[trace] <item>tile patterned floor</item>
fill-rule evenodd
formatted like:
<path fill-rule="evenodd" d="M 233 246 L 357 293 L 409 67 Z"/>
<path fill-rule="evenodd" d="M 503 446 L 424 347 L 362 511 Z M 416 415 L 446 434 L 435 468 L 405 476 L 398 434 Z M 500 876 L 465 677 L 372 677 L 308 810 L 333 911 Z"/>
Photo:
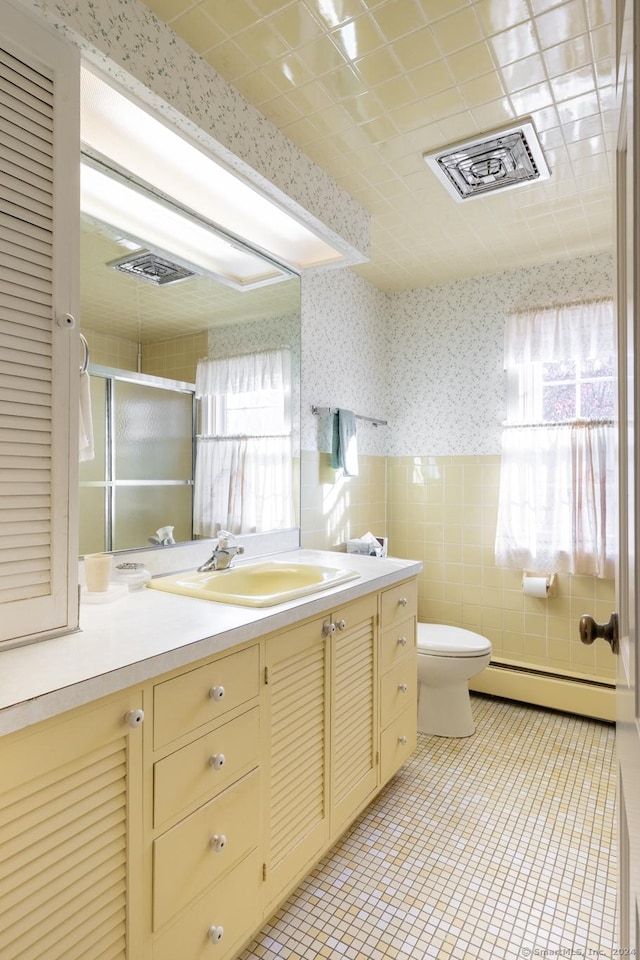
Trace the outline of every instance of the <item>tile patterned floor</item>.
<path fill-rule="evenodd" d="M 408 763 L 243 952 L 240 960 L 311 960 L 315 958 L 437 960 L 517 960 L 530 957 L 612 956 L 615 924 L 615 795 L 614 734 L 613 726 L 474 695 L 473 707 L 478 729 L 473 739 L 451 740 L 420 735 L 418 749 Z"/>

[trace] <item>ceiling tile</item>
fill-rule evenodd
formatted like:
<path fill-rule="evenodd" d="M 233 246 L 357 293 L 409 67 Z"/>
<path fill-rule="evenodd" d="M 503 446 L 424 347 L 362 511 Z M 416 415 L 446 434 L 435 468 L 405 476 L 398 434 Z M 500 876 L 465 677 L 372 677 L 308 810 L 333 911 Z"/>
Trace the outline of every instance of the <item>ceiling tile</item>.
<path fill-rule="evenodd" d="M 345 57 L 351 60 L 357 60 L 379 49 L 383 44 L 383 39 L 373 19 L 367 15 L 347 23 L 332 32 L 331 36 L 336 44 L 343 52 Z"/>
<path fill-rule="evenodd" d="M 492 50 L 499 66 L 506 66 L 538 52 L 538 44 L 530 21 L 493 36 L 490 40 Z"/>
<path fill-rule="evenodd" d="M 432 24 L 431 29 L 442 52 L 446 55 L 472 45 L 483 39 L 483 32 L 472 8 L 467 8 Z"/>
<path fill-rule="evenodd" d="M 417 4 L 412 0 L 390 0 L 374 8 L 371 12 L 382 34 L 389 42 L 411 33 L 424 26 L 425 20 Z"/>
<path fill-rule="evenodd" d="M 296 51 L 298 58 L 302 61 L 315 77 L 320 76 L 343 65 L 344 58 L 329 36 L 323 36 L 312 42 L 301 47 Z"/>
<path fill-rule="evenodd" d="M 440 58 L 440 53 L 434 37 L 429 27 L 423 27 L 411 34 L 389 44 L 389 50 L 394 54 L 405 70 L 410 70 L 436 60 Z"/>
<path fill-rule="evenodd" d="M 382 49 L 358 60 L 355 65 L 359 75 L 366 84 L 373 87 L 400 75 L 402 71 L 399 62 L 387 48 Z"/>
<path fill-rule="evenodd" d="M 343 66 L 321 77 L 320 81 L 333 98 L 338 101 L 366 94 L 369 90 L 358 74 L 351 66 L 343 65 Z"/>
<path fill-rule="evenodd" d="M 446 63 L 456 82 L 461 83 L 494 71 L 495 65 L 488 43 L 484 41 L 467 47 L 463 50 L 453 53 L 447 57 Z"/>
<path fill-rule="evenodd" d="M 322 34 L 322 27 L 318 22 L 304 6 L 298 4 L 287 7 L 269 19 L 268 24 L 268 30 L 274 28 L 286 42 L 291 49 L 313 40 Z"/>
<path fill-rule="evenodd" d="M 403 76 L 399 76 L 376 86 L 375 91 L 376 97 L 381 104 L 384 110 L 390 112 L 401 106 L 405 105 L 415 100 L 416 96 L 416 91 L 409 79 Z"/>
<path fill-rule="evenodd" d="M 314 15 L 317 19 L 331 29 L 359 16 L 367 9 L 367 5 L 359 0 L 339 0 L 339 2 L 327 2 L 327 0 L 304 0 L 305 5 Z"/>
<path fill-rule="evenodd" d="M 474 6 L 475 11 L 481 23 L 486 35 L 500 32 L 507 28 L 530 19 L 530 13 L 526 0 L 479 0 Z"/>
<path fill-rule="evenodd" d="M 501 74 L 507 91 L 512 92 L 545 81 L 547 76 L 543 59 L 541 55 L 532 55 L 501 68 Z"/>
<path fill-rule="evenodd" d="M 203 58 L 209 63 L 226 79 L 232 82 L 244 74 L 252 72 L 255 65 L 249 55 L 245 53 L 235 41 L 227 40 L 204 54 Z"/>
<path fill-rule="evenodd" d="M 173 21 L 172 26 L 176 33 L 198 53 L 203 53 L 223 41 L 226 37 L 226 33 L 219 28 L 201 8 L 196 7 L 179 16 Z"/>
<path fill-rule="evenodd" d="M 201 0 L 200 5 L 205 12 L 230 36 L 237 34 L 256 22 L 256 13 L 249 0 Z"/>
<path fill-rule="evenodd" d="M 193 6 L 193 0 L 150 0 L 146 4 L 158 18 L 166 22 L 170 22 L 175 18 L 180 15 Z"/>
<path fill-rule="evenodd" d="M 238 35 L 235 42 L 240 47 L 245 58 L 247 58 L 255 65 L 261 66 L 268 62 L 278 59 L 289 52 L 286 42 L 270 27 L 261 20 Z"/>
<path fill-rule="evenodd" d="M 587 27 L 583 6 L 581 0 L 572 0 L 555 9 L 535 18 L 535 26 L 541 44 L 543 48 L 554 46 L 559 43 L 571 40 L 586 33 Z"/>
<path fill-rule="evenodd" d="M 445 62 L 441 60 L 411 71 L 408 76 L 417 93 L 421 97 L 427 97 L 444 90 L 452 88 L 456 85 L 453 77 Z"/>
<path fill-rule="evenodd" d="M 505 95 L 505 91 L 498 74 L 488 74 L 483 76 L 462 84 L 458 88 L 468 106 L 473 107 L 481 105 L 486 102 L 496 100 Z"/>

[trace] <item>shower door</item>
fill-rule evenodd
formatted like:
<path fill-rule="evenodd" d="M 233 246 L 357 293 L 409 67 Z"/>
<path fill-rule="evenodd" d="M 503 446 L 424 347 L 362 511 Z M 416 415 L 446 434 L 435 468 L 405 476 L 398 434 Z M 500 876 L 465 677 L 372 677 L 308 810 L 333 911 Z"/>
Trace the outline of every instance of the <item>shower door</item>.
<path fill-rule="evenodd" d="M 176 541 L 192 540 L 194 385 L 95 366 L 90 368 L 95 459 L 80 465 L 80 554 L 146 547 L 160 527 L 172 526 Z"/>

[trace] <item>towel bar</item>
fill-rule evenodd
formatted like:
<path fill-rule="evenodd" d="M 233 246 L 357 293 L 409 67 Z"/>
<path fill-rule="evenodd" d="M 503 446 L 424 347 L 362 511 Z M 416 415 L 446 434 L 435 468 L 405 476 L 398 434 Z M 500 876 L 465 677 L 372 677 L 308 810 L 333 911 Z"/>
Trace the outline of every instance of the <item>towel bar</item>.
<path fill-rule="evenodd" d="M 312 414 L 316 415 L 337 413 L 337 408 L 312 405 L 311 410 Z M 354 415 L 356 419 L 372 423 L 375 426 L 388 424 L 387 420 L 365 416 L 357 414 Z"/>

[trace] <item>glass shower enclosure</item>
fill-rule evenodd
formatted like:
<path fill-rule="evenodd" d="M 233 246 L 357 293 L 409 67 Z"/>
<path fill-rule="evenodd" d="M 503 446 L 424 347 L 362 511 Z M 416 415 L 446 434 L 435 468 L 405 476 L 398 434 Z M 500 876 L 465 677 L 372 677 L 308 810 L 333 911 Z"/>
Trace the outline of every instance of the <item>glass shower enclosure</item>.
<path fill-rule="evenodd" d="M 89 366 L 95 458 L 80 463 L 79 484 L 80 554 L 147 547 L 162 527 L 172 527 L 175 541 L 191 541 L 193 504 L 195 385 L 187 383 L 94 365 Z"/>

